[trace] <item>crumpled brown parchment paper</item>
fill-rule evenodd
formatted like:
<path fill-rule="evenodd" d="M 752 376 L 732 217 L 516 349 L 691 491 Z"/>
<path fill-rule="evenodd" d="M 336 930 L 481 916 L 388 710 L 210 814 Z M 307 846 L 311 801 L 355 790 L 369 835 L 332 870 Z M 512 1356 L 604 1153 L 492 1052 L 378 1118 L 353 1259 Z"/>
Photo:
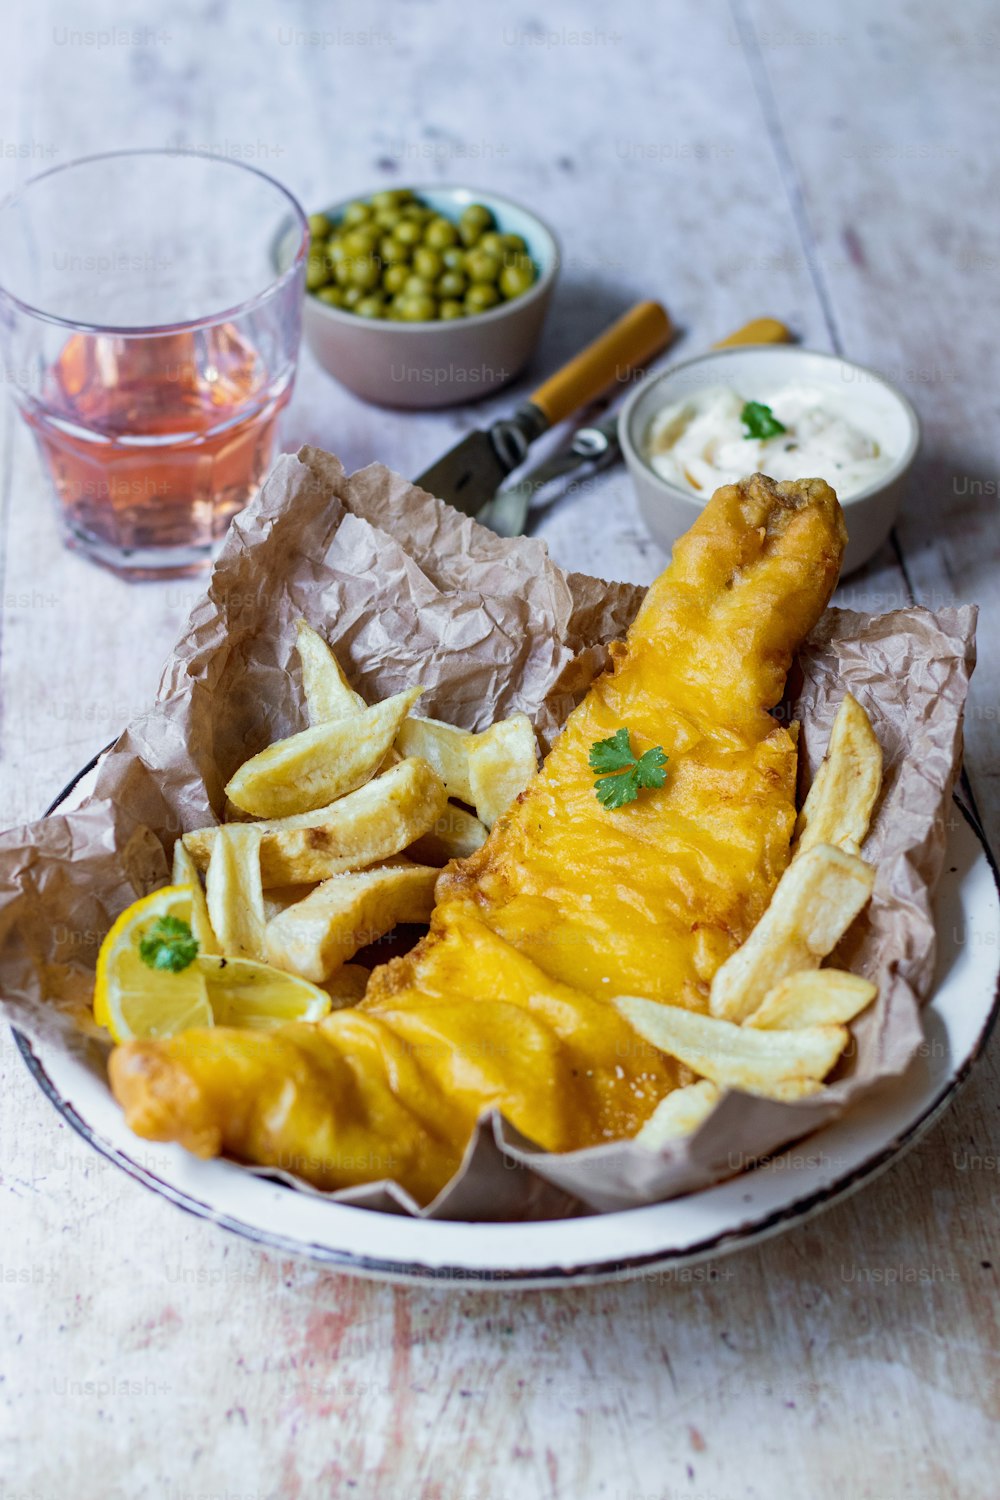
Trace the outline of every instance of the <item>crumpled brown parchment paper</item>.
<path fill-rule="evenodd" d="M 0 835 L 0 1007 L 8 1020 L 41 1045 L 74 1049 L 100 1069 L 105 1055 L 88 1014 L 97 952 L 111 921 L 127 904 L 166 881 L 176 835 L 221 816 L 224 784 L 240 763 L 271 741 L 305 727 L 294 623 L 302 615 L 330 640 L 354 685 L 372 702 L 420 681 L 422 712 L 475 730 L 518 710 L 530 715 L 544 751 L 607 658 L 607 645 L 625 634 L 643 590 L 561 571 L 538 539 L 496 537 L 379 464 L 348 477 L 335 457 L 308 447 L 279 459 L 256 501 L 234 524 L 203 598 L 165 669 L 155 707 L 128 727 L 101 765 L 94 792 L 81 807 Z M 783 710 L 802 722 L 805 780 L 818 766 L 843 691 L 853 692 L 871 716 L 885 756 L 885 784 L 863 854 L 879 869 L 873 900 L 837 959 L 879 983 L 879 1000 L 853 1024 L 853 1044 L 829 1087 L 812 1099 L 783 1104 L 728 1092 L 697 1133 L 656 1153 L 624 1141 L 561 1156 L 541 1152 L 495 1114 L 482 1119 L 456 1176 L 431 1207 L 421 1211 L 395 1184 L 376 1184 L 330 1196 L 372 1209 L 462 1219 L 532 1218 L 625 1208 L 704 1187 L 831 1121 L 857 1098 L 905 1071 L 923 1043 L 920 1009 L 933 974 L 935 936 L 930 902 L 945 851 L 947 811 L 961 756 L 962 713 L 974 656 L 975 609 L 904 609 L 878 618 L 829 610 L 803 651 Z"/>

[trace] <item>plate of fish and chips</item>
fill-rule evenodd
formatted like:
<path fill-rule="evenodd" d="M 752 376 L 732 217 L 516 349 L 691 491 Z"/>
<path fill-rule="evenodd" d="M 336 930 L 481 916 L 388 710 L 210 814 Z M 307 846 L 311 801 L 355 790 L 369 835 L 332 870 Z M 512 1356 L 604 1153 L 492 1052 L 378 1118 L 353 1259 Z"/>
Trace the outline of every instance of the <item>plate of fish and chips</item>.
<path fill-rule="evenodd" d="M 164 1197 L 255 1241 L 366 1275 L 542 1285 L 665 1271 L 751 1242 L 818 1211 L 881 1171 L 935 1119 L 980 1054 L 996 1015 L 998 904 L 996 881 L 973 816 L 952 802 L 972 621 L 897 620 L 891 626 L 820 625 L 843 557 L 844 524 L 833 492 L 819 480 L 779 485 L 758 476 L 718 492 L 648 593 L 538 763 L 535 726 L 527 712 L 505 713 L 473 727 L 421 709 L 422 684 L 367 694 L 317 618 L 293 621 L 300 726 L 228 759 L 212 792 L 218 821 L 177 830 L 167 880 L 142 877 L 101 940 L 86 1050 L 36 1031 L 18 1044 L 56 1107 L 101 1151 Z M 886 671 L 879 703 L 879 674 L 908 631 L 915 632 L 909 672 Z M 813 682 L 793 713 L 791 668 Z M 398 934 L 421 934 L 380 962 Z"/>

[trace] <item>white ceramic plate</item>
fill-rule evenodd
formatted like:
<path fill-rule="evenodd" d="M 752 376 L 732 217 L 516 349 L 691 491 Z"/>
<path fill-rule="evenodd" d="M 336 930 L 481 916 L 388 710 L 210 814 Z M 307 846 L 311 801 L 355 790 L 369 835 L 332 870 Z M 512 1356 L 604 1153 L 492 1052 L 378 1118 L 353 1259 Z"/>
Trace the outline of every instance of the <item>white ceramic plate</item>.
<path fill-rule="evenodd" d="M 93 1146 L 136 1179 L 174 1204 L 280 1253 L 298 1254 L 349 1273 L 400 1281 L 453 1280 L 475 1286 L 503 1283 L 524 1287 L 609 1281 L 670 1271 L 747 1246 L 818 1213 L 884 1171 L 929 1127 L 963 1083 L 986 1044 L 999 1010 L 1000 900 L 995 869 L 970 814 L 957 807 L 950 823 L 948 857 L 936 904 L 940 950 L 933 998 L 925 1010 L 926 1045 L 905 1078 L 849 1111 L 843 1119 L 723 1184 L 660 1205 L 559 1221 L 510 1225 L 419 1221 L 330 1202 L 249 1173 L 230 1161 L 199 1162 L 177 1146 L 142 1142 L 127 1129 L 106 1085 L 82 1063 L 15 1035 L 28 1067 L 60 1113 Z"/>

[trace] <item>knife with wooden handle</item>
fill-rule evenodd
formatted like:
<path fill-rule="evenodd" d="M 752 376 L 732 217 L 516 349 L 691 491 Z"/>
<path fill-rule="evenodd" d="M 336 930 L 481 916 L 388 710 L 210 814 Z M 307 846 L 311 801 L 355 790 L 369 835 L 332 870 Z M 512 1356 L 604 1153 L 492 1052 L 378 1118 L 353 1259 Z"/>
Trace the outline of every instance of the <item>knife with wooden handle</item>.
<path fill-rule="evenodd" d="M 530 444 L 545 431 L 602 395 L 608 388 L 662 351 L 673 335 L 669 316 L 659 302 L 640 302 L 540 386 L 509 418 L 501 419 L 487 429 L 472 432 L 416 479 L 416 483 L 466 514 L 475 515 L 496 492 L 505 477 L 525 460 Z"/>
<path fill-rule="evenodd" d="M 578 428 L 565 448 L 552 456 L 515 485 L 501 489 L 475 514 L 478 521 L 501 535 L 510 536 L 521 534 L 538 491 L 554 479 L 567 477 L 583 469 L 595 470 L 610 467 L 620 456 L 616 415 L 596 423 Z M 791 341 L 791 333 L 785 325 L 775 318 L 760 318 L 750 322 L 715 344 L 715 348 Z M 572 362 L 546 385 L 558 383 L 572 366 Z M 534 402 L 547 390 L 544 385 L 533 397 Z"/>

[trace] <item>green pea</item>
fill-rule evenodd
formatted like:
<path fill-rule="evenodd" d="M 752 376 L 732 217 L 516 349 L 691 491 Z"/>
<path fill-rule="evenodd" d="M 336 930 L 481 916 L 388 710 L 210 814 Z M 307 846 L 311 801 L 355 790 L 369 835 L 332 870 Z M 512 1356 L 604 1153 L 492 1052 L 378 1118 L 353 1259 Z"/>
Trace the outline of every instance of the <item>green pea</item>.
<path fill-rule="evenodd" d="M 359 316 L 372 319 L 377 319 L 383 317 L 384 303 L 383 298 L 377 294 L 371 294 L 360 299 L 354 307 L 354 312 Z"/>
<path fill-rule="evenodd" d="M 466 251 L 458 245 L 452 245 L 442 251 L 442 258 L 446 269 L 464 271 L 466 255 Z"/>
<path fill-rule="evenodd" d="M 352 284 L 353 260 L 344 257 L 335 263 L 333 272 L 336 283 L 342 288 L 346 288 Z"/>
<path fill-rule="evenodd" d="M 374 213 L 373 222 L 382 229 L 391 232 L 402 220 L 401 210 L 395 209 L 383 209 Z"/>
<path fill-rule="evenodd" d="M 362 256 L 354 259 L 351 263 L 351 284 L 365 291 L 371 291 L 379 284 L 381 269 L 377 260 L 370 256 Z"/>
<path fill-rule="evenodd" d="M 329 263 L 334 265 L 345 257 L 346 252 L 344 246 L 343 238 L 335 234 L 326 241 L 324 252 Z"/>
<path fill-rule="evenodd" d="M 329 269 L 324 255 L 310 253 L 307 259 L 306 268 L 306 285 L 309 291 L 314 291 L 326 284 L 329 278 Z"/>
<path fill-rule="evenodd" d="M 322 213 L 316 213 L 308 216 L 308 223 L 310 234 L 313 239 L 324 239 L 331 233 L 333 226 L 327 215 Z"/>
<path fill-rule="evenodd" d="M 460 301 L 453 299 L 443 299 L 439 305 L 439 318 L 442 320 L 454 320 L 465 316 L 465 309 Z"/>
<path fill-rule="evenodd" d="M 527 246 L 525 241 L 522 236 L 512 233 L 505 233 L 501 236 L 503 252 L 508 252 L 525 254 L 527 251 Z"/>
<path fill-rule="evenodd" d="M 418 297 L 433 296 L 434 292 L 433 284 L 430 280 L 415 274 L 409 274 L 403 288 L 403 294 L 407 297 Z"/>
<path fill-rule="evenodd" d="M 343 306 L 348 309 L 354 309 L 358 302 L 362 300 L 364 296 L 364 292 L 361 287 L 354 285 L 350 285 L 343 290 Z"/>
<path fill-rule="evenodd" d="M 441 274 L 444 268 L 444 263 L 439 252 L 422 244 L 414 250 L 412 263 L 416 273 L 429 281 L 435 281 Z"/>
<path fill-rule="evenodd" d="M 462 212 L 459 222 L 459 234 L 463 244 L 467 247 L 476 245 L 484 233 L 493 227 L 494 221 L 492 213 L 482 204 L 471 204 Z"/>
<path fill-rule="evenodd" d="M 445 271 L 438 280 L 436 286 L 437 295 L 445 299 L 459 299 L 464 296 L 468 284 L 466 276 L 460 271 Z"/>
<path fill-rule="evenodd" d="M 437 251 L 442 251 L 451 246 L 455 245 L 459 237 L 457 228 L 453 223 L 443 216 L 433 216 L 427 224 L 424 233 L 424 243 Z"/>
<path fill-rule="evenodd" d="M 390 265 L 409 262 L 410 248 L 402 243 L 392 235 L 387 235 L 381 240 L 379 248 L 379 255 L 383 265 Z"/>
<path fill-rule="evenodd" d="M 535 269 L 531 261 L 525 257 L 520 257 L 516 262 L 504 266 L 500 273 L 499 284 L 503 296 L 509 300 L 520 296 L 532 286 L 536 278 Z"/>
<path fill-rule="evenodd" d="M 413 200 L 412 190 L 406 189 L 397 189 L 395 190 L 383 190 L 372 195 L 370 202 L 374 210 L 398 209 Z"/>
<path fill-rule="evenodd" d="M 405 207 L 401 212 L 403 219 L 416 223 L 424 228 L 433 217 L 433 211 L 421 204 L 413 203 Z"/>
<path fill-rule="evenodd" d="M 409 268 L 403 263 L 397 263 L 387 266 L 382 275 L 382 284 L 387 293 L 394 294 L 402 291 L 409 276 Z"/>
<path fill-rule="evenodd" d="M 477 248 L 487 251 L 498 259 L 502 265 L 508 265 L 526 254 L 526 243 L 520 235 L 507 233 L 491 232 L 483 235 Z"/>
<path fill-rule="evenodd" d="M 319 300 L 331 306 L 339 307 L 343 307 L 343 292 L 341 288 L 334 286 L 323 286 L 316 294 Z"/>
<path fill-rule="evenodd" d="M 470 285 L 465 297 L 465 308 L 468 313 L 474 314 L 483 312 L 496 305 L 500 301 L 500 296 L 496 286 L 489 283 L 477 283 Z"/>
<path fill-rule="evenodd" d="M 407 322 L 430 321 L 435 319 L 437 315 L 437 304 L 432 295 L 406 295 L 397 300 L 400 318 Z"/>
<path fill-rule="evenodd" d="M 360 257 L 371 255 L 375 250 L 379 241 L 378 231 L 374 225 L 365 225 L 349 231 L 342 238 L 345 254 L 351 257 Z"/>
<path fill-rule="evenodd" d="M 499 258 L 478 247 L 469 252 L 466 258 L 466 271 L 471 281 L 475 283 L 495 283 L 500 273 L 501 265 Z"/>
<path fill-rule="evenodd" d="M 484 232 L 494 227 L 494 218 L 492 212 L 484 205 L 475 203 L 465 207 L 460 216 L 460 226 L 465 226 L 476 231 L 477 238 Z"/>
<path fill-rule="evenodd" d="M 370 220 L 373 213 L 371 205 L 363 200 L 355 200 L 347 205 L 342 215 L 341 222 L 343 226 L 349 227 L 358 225 Z"/>
<path fill-rule="evenodd" d="M 393 232 L 393 237 L 401 244 L 409 248 L 413 247 L 421 242 L 423 232 L 420 225 L 411 220 L 404 219 L 398 224 Z"/>

